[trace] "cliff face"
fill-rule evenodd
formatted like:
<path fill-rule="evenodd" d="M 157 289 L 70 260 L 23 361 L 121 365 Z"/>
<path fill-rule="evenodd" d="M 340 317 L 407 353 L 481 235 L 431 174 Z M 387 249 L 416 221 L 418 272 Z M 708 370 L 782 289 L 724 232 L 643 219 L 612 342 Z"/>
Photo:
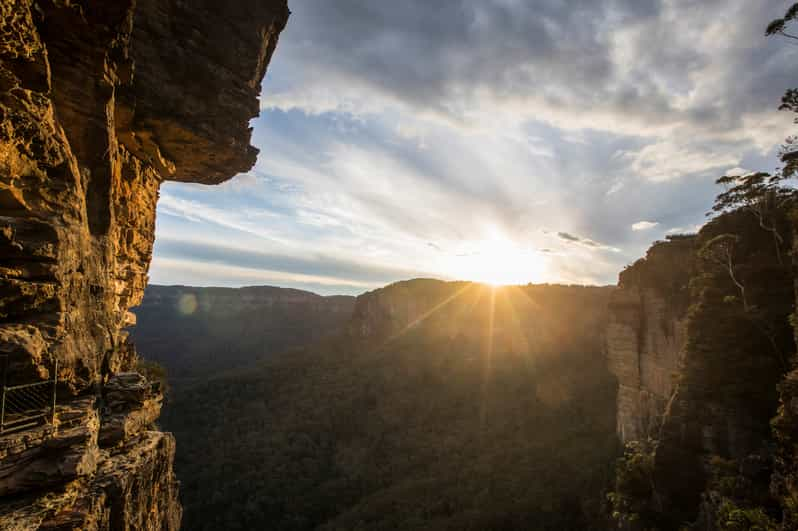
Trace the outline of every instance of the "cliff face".
<path fill-rule="evenodd" d="M 620 276 L 619 289 L 614 292 L 610 304 L 609 324 L 606 335 L 608 366 L 618 381 L 617 412 L 617 434 L 622 442 L 645 439 L 656 434 L 659 428 L 678 373 L 681 353 L 686 341 L 687 290 L 695 238 L 686 237 L 673 239 L 655 244 L 648 252 L 646 257 L 625 270 Z"/>
<path fill-rule="evenodd" d="M 248 120 L 257 114 L 260 82 L 289 12 L 284 1 L 191 1 L 11 0 L 0 5 L 0 353 L 8 357 L 7 385 L 50 379 L 57 360 L 59 385 L 55 424 L 0 437 L 0 490 L 15 499 L 0 506 L 0 528 L 176 528 L 181 518 L 171 466 L 175 443 L 170 435 L 148 430 L 158 415 L 160 390 L 127 374 L 136 368 L 136 354 L 123 328 L 134 320 L 127 309 L 141 301 L 151 254 L 158 187 L 164 179 L 216 183 L 252 166 L 256 152 L 249 144 Z M 138 388 L 112 403 L 109 390 L 128 385 Z"/>
<path fill-rule="evenodd" d="M 674 520 L 701 518 L 711 522 L 723 497 L 742 506 L 751 505 L 771 509 L 777 506 L 767 493 L 773 468 L 773 436 L 771 420 L 777 413 L 779 385 L 796 351 L 789 316 L 794 307 L 792 265 L 783 259 L 791 245 L 788 215 L 782 211 L 768 212 L 769 219 L 785 237 L 778 244 L 766 237 L 756 217 L 745 209 L 716 218 L 702 228 L 698 236 L 698 246 L 704 250 L 699 256 L 693 280 L 694 300 L 688 321 L 684 360 L 679 383 L 673 394 L 659 438 L 654 474 L 664 508 Z M 736 280 L 745 288 L 742 292 L 731 279 L 727 269 L 719 266 L 707 249 L 727 234 L 737 235 L 730 257 L 736 268 Z M 717 462 L 732 462 L 734 482 L 748 487 L 726 493 Z"/>
<path fill-rule="evenodd" d="M 222 371 L 247 366 L 288 349 L 307 346 L 328 336 L 343 332 L 352 314 L 355 298 L 350 296 L 335 296 L 325 297 L 306 291 L 265 286 L 237 288 L 203 288 L 179 286 L 150 286 L 146 289 L 142 304 L 134 310 L 137 316 L 137 323 L 131 334 L 138 348 L 147 359 L 156 361 L 167 369 L 171 385 L 177 385 L 179 378 L 204 377 Z"/>
<path fill-rule="evenodd" d="M 359 296 L 356 301 L 352 318 L 349 324 L 349 333 L 354 337 L 369 341 L 389 338 L 419 323 L 433 311 L 443 307 L 454 298 L 458 297 L 461 291 L 469 288 L 472 284 L 464 282 L 447 282 L 431 279 L 416 279 L 395 283 Z"/>
<path fill-rule="evenodd" d="M 790 317 L 794 309 L 794 269 L 786 258 L 792 245 L 791 218 L 784 209 L 773 208 L 761 214 L 783 236 L 775 238 L 765 232 L 757 216 L 746 208 L 726 213 L 708 222 L 694 238 L 681 238 L 654 245 L 645 258 L 623 272 L 611 309 L 611 323 L 608 334 L 608 357 L 619 384 L 618 434 L 626 442 L 654 438 L 655 445 L 632 445 L 619 463 L 614 505 L 626 529 L 676 529 L 691 521 L 694 529 L 728 529 L 727 523 L 732 521 L 763 529 L 794 528 L 796 434 L 795 373 L 784 379 L 796 351 Z M 664 372 L 673 372 L 673 380 L 664 379 Z"/>

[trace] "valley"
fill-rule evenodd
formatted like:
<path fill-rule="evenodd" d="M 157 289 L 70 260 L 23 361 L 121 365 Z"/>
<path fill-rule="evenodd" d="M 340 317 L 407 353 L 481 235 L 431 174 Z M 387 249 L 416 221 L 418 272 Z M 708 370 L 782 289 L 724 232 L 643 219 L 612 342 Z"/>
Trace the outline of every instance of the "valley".
<path fill-rule="evenodd" d="M 175 462 L 186 513 L 184 523 L 191 529 L 475 529 L 526 529 L 533 520 L 540 529 L 587 529 L 602 518 L 601 492 L 611 481 L 612 460 L 618 449 L 614 433 L 615 384 L 604 360 L 602 340 L 612 288 L 536 285 L 495 288 L 478 284 L 413 279 L 359 296 L 348 325 L 321 342 L 271 355 L 250 366 L 212 376 L 206 381 L 175 390 L 162 416 L 163 427 L 174 432 L 181 445 Z M 190 360 L 193 349 L 188 343 L 181 359 Z M 148 312 L 146 296 L 139 315 Z"/>

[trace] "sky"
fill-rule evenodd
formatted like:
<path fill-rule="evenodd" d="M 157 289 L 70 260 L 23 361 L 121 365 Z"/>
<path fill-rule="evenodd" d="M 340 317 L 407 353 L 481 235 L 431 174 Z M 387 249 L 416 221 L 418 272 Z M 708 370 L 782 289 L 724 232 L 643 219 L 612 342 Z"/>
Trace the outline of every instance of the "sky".
<path fill-rule="evenodd" d="M 713 180 L 727 173 L 775 169 L 779 143 L 793 131 L 792 116 L 777 109 L 783 92 L 796 84 L 792 68 L 798 58 L 798 46 L 786 39 L 763 36 L 767 22 L 782 15 L 792 1 L 768 0 L 408 0 L 401 2 L 365 0 L 289 0 L 291 14 L 263 83 L 260 116 L 253 120 L 253 144 L 261 150 L 255 168 L 219 186 L 166 183 L 161 188 L 150 282 L 209 286 L 273 285 L 305 289 L 322 294 L 357 294 L 398 280 L 425 277 L 507 283 L 548 282 L 613 285 L 621 268 L 641 257 L 652 242 L 673 233 L 693 232 L 704 223 L 718 189 Z"/>

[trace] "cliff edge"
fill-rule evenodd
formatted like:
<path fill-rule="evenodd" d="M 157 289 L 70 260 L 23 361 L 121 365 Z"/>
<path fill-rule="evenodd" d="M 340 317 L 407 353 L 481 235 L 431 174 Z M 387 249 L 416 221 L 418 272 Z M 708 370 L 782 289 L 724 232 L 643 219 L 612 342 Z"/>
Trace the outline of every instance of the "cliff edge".
<path fill-rule="evenodd" d="M 172 466 L 175 439 L 154 427 L 162 399 L 159 385 L 136 373 L 137 356 L 124 328 L 136 320 L 128 309 L 141 301 L 152 250 L 157 192 L 163 180 L 216 184 L 252 167 L 258 150 L 250 146 L 249 120 L 257 115 L 260 84 L 289 13 L 285 0 L 216 2 L 167 0 L 13 0 L 0 4 L 0 353 L 7 386 L 54 381 L 56 402 L 40 424 L 19 430 L 4 429 L 0 437 L 0 529 L 177 529 L 181 513 Z"/>

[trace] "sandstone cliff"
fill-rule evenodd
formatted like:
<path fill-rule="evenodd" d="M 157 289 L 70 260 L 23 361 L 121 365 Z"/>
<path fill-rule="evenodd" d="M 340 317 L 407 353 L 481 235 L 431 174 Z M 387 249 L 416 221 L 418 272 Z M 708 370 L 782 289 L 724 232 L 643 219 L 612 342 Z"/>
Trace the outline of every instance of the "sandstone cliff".
<path fill-rule="evenodd" d="M 151 428 L 160 408 L 160 389 L 132 372 L 137 356 L 124 328 L 133 321 L 129 308 L 141 301 L 151 254 L 158 187 L 164 179 L 214 184 L 252 166 L 257 151 L 249 145 L 249 119 L 257 114 L 261 79 L 289 14 L 284 0 L 218 2 L 165 0 L 11 0 L 0 3 L 0 353 L 8 358 L 7 385 L 50 379 L 57 361 L 58 401 L 53 424 L 0 437 L 0 527 L 6 529 L 176 529 L 181 519 L 173 470 L 174 438 Z"/>
<path fill-rule="evenodd" d="M 654 245 L 645 258 L 623 272 L 611 308 L 611 322 L 608 332 L 608 361 L 618 380 L 618 435 L 624 442 L 653 440 L 653 444 L 633 444 L 619 463 L 615 492 L 610 496 L 623 529 L 729 529 L 732 521 L 742 529 L 793 529 L 795 525 L 796 445 L 795 373 L 783 379 L 794 361 L 795 345 L 790 318 L 795 302 L 793 266 L 784 259 L 792 245 L 792 218 L 784 208 L 776 208 L 763 214 L 783 237 L 779 240 L 766 235 L 758 218 L 745 208 L 726 213 L 708 222 L 695 237 L 682 237 Z"/>
<path fill-rule="evenodd" d="M 688 297 L 688 283 L 694 247 L 694 237 L 677 237 L 653 245 L 645 257 L 623 271 L 620 276 L 619 289 L 614 292 L 610 304 L 609 324 L 606 335 L 608 366 L 618 380 L 617 413 L 617 434 L 622 442 L 645 439 L 656 434 L 659 428 L 678 373 L 680 356 L 686 340 L 686 318 Z"/>
<path fill-rule="evenodd" d="M 357 298 L 348 332 L 354 337 L 369 341 L 389 338 L 419 323 L 436 310 L 442 308 L 455 297 L 473 285 L 466 282 L 448 282 L 432 279 L 415 279 L 391 284 L 364 294 Z"/>

